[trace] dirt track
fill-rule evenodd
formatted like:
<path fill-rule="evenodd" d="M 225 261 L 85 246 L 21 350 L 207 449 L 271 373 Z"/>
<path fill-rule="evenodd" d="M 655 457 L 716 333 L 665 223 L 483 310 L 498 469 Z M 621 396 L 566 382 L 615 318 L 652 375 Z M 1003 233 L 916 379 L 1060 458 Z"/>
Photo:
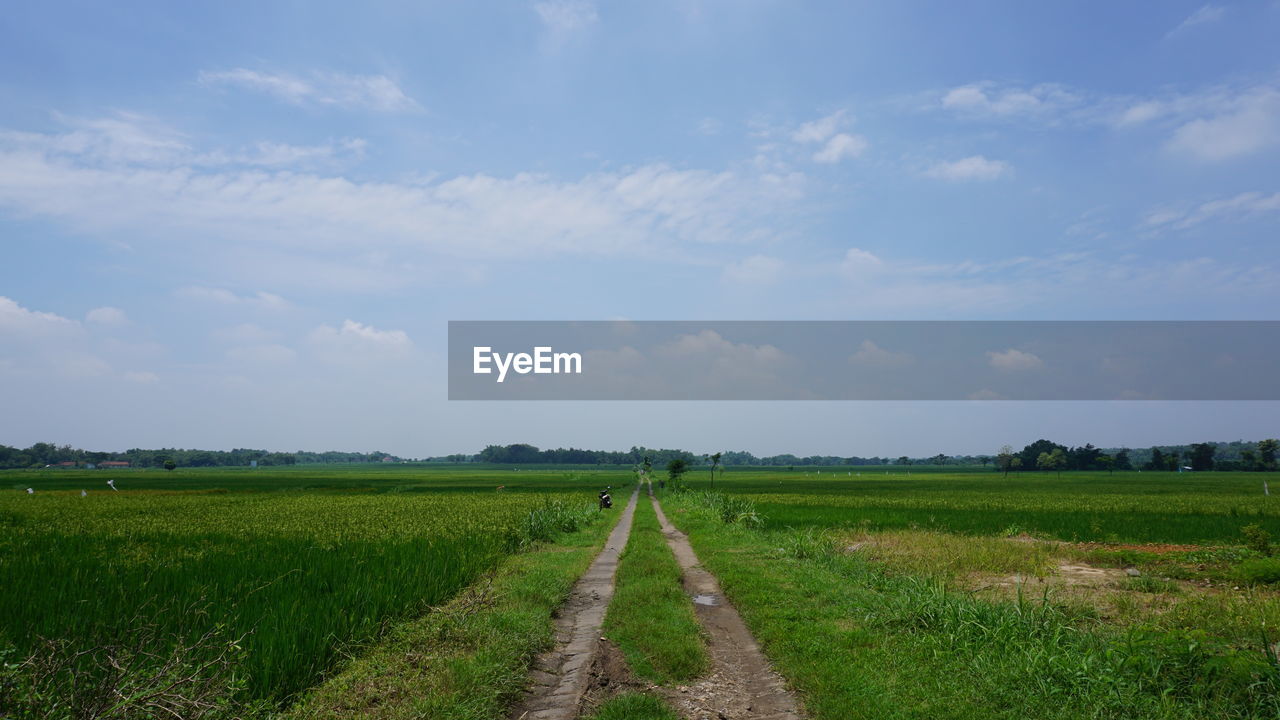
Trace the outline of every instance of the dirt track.
<path fill-rule="evenodd" d="M 706 633 L 712 668 L 710 675 L 688 686 L 668 694 L 668 699 L 684 717 L 692 719 L 736 720 L 749 718 L 759 720 L 799 720 L 801 716 L 798 703 L 778 674 L 773 670 L 735 608 L 724 597 L 714 576 L 700 565 L 686 536 L 669 523 L 657 499 L 650 497 L 667 541 L 683 571 L 684 590 L 694 599 L 696 613 Z"/>
<path fill-rule="evenodd" d="M 682 716 L 691 720 L 801 720 L 800 706 L 779 675 L 774 672 L 736 610 L 726 601 L 714 576 L 702 568 L 685 535 L 671 526 L 656 498 L 650 497 L 665 537 L 682 570 L 682 581 L 706 634 L 712 669 L 706 677 L 681 688 L 662 688 L 635 681 L 620 652 L 600 636 L 603 620 L 613 593 L 619 556 L 627 543 L 640 488 L 632 494 L 618 524 L 609 536 L 606 546 L 577 584 L 556 617 L 557 647 L 535 659 L 530 688 L 510 716 L 514 720 L 573 720 L 620 689 L 647 690 L 660 693 Z"/>
<path fill-rule="evenodd" d="M 591 671 L 600 642 L 601 628 L 606 611 L 614 592 L 615 578 L 619 557 L 629 537 L 639 491 L 638 485 L 630 498 L 617 525 L 609 536 L 604 548 L 574 587 L 567 601 L 561 606 L 556 619 L 556 648 L 536 658 L 531 676 L 532 686 L 510 716 L 517 720 L 572 720 L 578 716 L 581 702 L 589 684 Z"/>

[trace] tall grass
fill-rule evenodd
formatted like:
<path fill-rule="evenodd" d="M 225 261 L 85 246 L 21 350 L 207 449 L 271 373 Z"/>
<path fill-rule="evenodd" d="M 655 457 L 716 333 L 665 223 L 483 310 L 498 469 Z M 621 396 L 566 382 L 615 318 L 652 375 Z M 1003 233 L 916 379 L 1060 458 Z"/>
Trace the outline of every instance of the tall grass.
<path fill-rule="evenodd" d="M 78 672 L 89 672 L 101 648 L 118 647 L 138 657 L 163 657 L 174 647 L 187 647 L 196 661 L 234 640 L 239 647 L 232 671 L 241 698 L 278 704 L 320 679 L 339 656 L 378 636 L 390 624 L 442 603 L 509 552 L 573 529 L 596 513 L 583 495 L 494 493 L 402 494 L 298 493 L 204 494 L 145 492 L 80 496 L 76 493 L 0 496 L 0 588 L 0 647 L 11 646 L 11 655 L 28 657 L 54 640 L 69 656 L 80 652 Z"/>

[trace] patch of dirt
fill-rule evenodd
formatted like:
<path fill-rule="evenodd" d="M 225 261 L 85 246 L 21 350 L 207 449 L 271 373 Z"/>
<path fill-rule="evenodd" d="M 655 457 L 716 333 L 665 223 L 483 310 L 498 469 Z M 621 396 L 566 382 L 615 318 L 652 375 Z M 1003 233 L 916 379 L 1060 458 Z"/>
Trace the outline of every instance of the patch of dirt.
<path fill-rule="evenodd" d="M 1190 552 L 1206 549 L 1204 546 L 1183 544 L 1163 544 L 1159 543 L 1145 544 L 1123 544 L 1087 542 L 1085 543 L 1072 543 L 1067 546 L 1082 550 L 1124 550 L 1158 554 L 1164 554 Z"/>
<path fill-rule="evenodd" d="M 590 715 L 611 698 L 625 692 L 653 691 L 655 686 L 636 677 L 632 672 L 622 652 L 616 645 L 602 636 L 598 641 L 589 673 L 588 685 L 579 705 L 579 717 Z"/>

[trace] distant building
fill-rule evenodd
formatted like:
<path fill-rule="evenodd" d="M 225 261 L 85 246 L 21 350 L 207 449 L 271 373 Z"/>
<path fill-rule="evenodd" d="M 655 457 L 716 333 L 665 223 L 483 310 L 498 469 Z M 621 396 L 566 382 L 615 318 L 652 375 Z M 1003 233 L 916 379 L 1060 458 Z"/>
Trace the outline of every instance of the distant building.
<path fill-rule="evenodd" d="M 99 468 L 126 468 L 130 467 L 130 462 L 126 461 L 103 461 L 97 464 Z"/>
<path fill-rule="evenodd" d="M 386 463 L 396 462 L 395 461 L 395 459 L 391 456 L 384 456 L 381 460 L 381 462 Z"/>
<path fill-rule="evenodd" d="M 76 467 L 78 462 L 73 461 L 66 461 L 55 464 L 55 467 L 63 467 L 61 468 Z"/>

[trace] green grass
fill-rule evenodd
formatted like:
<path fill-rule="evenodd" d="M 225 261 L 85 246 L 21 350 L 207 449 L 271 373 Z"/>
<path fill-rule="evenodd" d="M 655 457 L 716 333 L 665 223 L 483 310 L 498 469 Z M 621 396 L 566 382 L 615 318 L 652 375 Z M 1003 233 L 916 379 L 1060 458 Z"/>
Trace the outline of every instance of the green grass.
<path fill-rule="evenodd" d="M 438 611 L 394 628 L 382 642 L 350 661 L 336 676 L 309 692 L 279 720 L 319 720 L 343 718 L 482 720 L 501 717 L 527 681 L 530 657 L 553 644 L 552 614 L 596 555 L 614 523 L 598 522 L 581 531 L 561 537 L 557 543 L 506 559 L 493 576 L 479 582 Z"/>
<path fill-rule="evenodd" d="M 648 498 L 642 495 L 638 503 L 628 544 L 621 556 L 614 595 L 605 617 L 604 630 L 607 637 L 620 647 L 634 673 L 655 683 L 666 685 L 696 678 L 707 670 L 709 662 L 691 600 L 681 588 L 681 571 L 662 534 L 657 517 Z"/>
<path fill-rule="evenodd" d="M 810 529 L 777 528 L 761 531 L 707 517 L 698 498 L 678 495 L 664 501 L 669 518 L 688 533 L 702 562 L 713 572 L 782 674 L 799 690 L 813 718 L 1054 718 L 1115 717 L 1136 718 L 1273 717 L 1280 713 L 1280 669 L 1264 649 L 1261 633 L 1251 643 L 1235 644 L 1194 629 L 1168 625 L 1106 626 L 1090 611 L 1027 597 L 1011 602 L 978 599 L 966 593 L 952 591 L 938 578 L 887 570 L 862 554 L 833 550 L 795 554 L 787 548 L 816 545 L 794 537 Z"/>
<path fill-rule="evenodd" d="M 659 697 L 641 693 L 625 693 L 610 699 L 586 720 L 680 720 L 680 716 L 673 711 Z"/>
<path fill-rule="evenodd" d="M 0 649 L 13 660 L 44 653 L 54 660 L 92 649 L 45 685 L 70 684 L 72 675 L 85 674 L 77 684 L 111 683 L 108 655 L 127 656 L 140 664 L 130 674 L 141 677 L 178 650 L 191 662 L 216 656 L 235 641 L 235 661 L 225 667 L 227 691 L 238 701 L 264 701 L 277 706 L 318 681 L 343 654 L 352 654 L 394 625 L 444 602 L 511 553 L 574 527 L 593 516 L 595 479 L 563 473 L 527 473 L 516 486 L 497 493 L 498 480 L 477 473 L 363 472 L 274 468 L 251 471 L 210 470 L 168 473 L 163 471 L 64 473 L 53 471 L 0 474 L 38 489 L 34 496 L 21 491 L 0 492 Z M 79 485 L 112 477 L 122 492 L 49 490 L 55 484 Z"/>
<path fill-rule="evenodd" d="M 906 470 L 853 467 L 806 474 L 800 471 L 736 471 L 716 479 L 716 488 L 731 496 L 754 500 L 757 511 L 773 526 L 867 529 L 924 529 L 984 535 L 1025 532 L 1041 537 L 1070 541 L 1200 543 L 1241 542 L 1241 528 L 1254 524 L 1280 537 L 1280 496 L 1262 496 L 1263 476 L 1280 483 L 1280 473 L 1100 473 L 1070 472 L 1061 474 L 1021 473 L 1005 478 L 996 472 L 914 472 L 907 476 Z M 705 473 L 690 472 L 687 483 L 695 490 L 707 490 L 710 483 Z"/>

